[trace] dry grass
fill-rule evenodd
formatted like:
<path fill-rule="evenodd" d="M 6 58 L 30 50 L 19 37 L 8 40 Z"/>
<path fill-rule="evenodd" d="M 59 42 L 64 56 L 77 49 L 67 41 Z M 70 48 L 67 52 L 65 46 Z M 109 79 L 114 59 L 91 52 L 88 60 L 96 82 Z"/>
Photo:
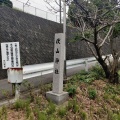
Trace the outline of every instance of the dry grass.
<path fill-rule="evenodd" d="M 108 83 L 107 80 L 95 80 L 91 82 L 84 82 L 82 76 L 82 81 L 81 83 L 80 77 L 76 75 L 71 78 L 65 85 L 64 83 L 64 90 L 71 90 L 70 92 L 74 94 L 74 95 L 69 97 L 69 100 L 62 105 L 58 106 L 57 106 L 50 101 L 47 101 L 45 96 L 45 92 L 50 90 L 52 85 L 48 85 L 42 86 L 41 90 L 36 93 L 33 92 L 35 91 L 30 91 L 33 93 L 30 93 L 29 100 L 26 97 L 26 100 L 22 100 L 17 102 L 11 107 L 6 110 L 4 109 L 6 108 L 0 110 L 6 112 L 6 119 L 9 120 L 48 120 L 46 119 L 53 120 L 120 120 L 120 85 L 113 85 Z M 0 112 L 0 120 L 5 120 L 4 116 L 3 119 L 1 119 L 3 115 L 3 112 Z M 31 98 L 32 96 L 32 100 L 31 102 Z"/>

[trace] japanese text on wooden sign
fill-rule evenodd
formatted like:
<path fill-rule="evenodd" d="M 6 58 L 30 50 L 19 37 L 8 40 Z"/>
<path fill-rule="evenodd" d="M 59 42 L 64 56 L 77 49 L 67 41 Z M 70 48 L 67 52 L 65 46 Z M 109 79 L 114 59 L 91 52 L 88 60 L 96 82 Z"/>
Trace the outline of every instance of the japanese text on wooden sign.
<path fill-rule="evenodd" d="M 19 42 L 4 42 L 6 43 L 1 43 L 1 47 L 2 57 L 2 67 L 3 69 L 14 68 L 20 68 L 21 67 L 20 60 L 20 55 Z"/>
<path fill-rule="evenodd" d="M 64 66 L 64 48 L 63 50 L 64 46 L 64 34 L 62 33 L 59 33 L 55 34 L 55 40 L 54 55 L 54 64 L 53 79 L 53 91 L 54 93 L 58 93 L 58 94 L 63 92 L 63 72 L 64 68 L 63 70 Z"/>

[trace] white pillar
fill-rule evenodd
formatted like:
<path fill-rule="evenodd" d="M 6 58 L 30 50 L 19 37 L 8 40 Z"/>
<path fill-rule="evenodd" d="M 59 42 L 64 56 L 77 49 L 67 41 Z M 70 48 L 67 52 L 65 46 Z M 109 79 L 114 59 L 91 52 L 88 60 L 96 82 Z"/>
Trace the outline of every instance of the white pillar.
<path fill-rule="evenodd" d="M 20 88 L 19 84 L 16 83 L 15 86 L 15 100 L 18 100 L 20 97 Z"/>
<path fill-rule="evenodd" d="M 65 0 L 63 0 L 63 26 L 64 40 L 64 79 L 67 79 L 67 75 L 66 66 L 66 4 Z"/>
<path fill-rule="evenodd" d="M 85 59 L 85 71 L 88 72 L 88 59 Z"/>
<path fill-rule="evenodd" d="M 55 40 L 54 45 L 55 43 L 54 50 L 54 62 L 53 77 L 53 92 L 59 94 L 63 92 L 63 78 L 64 64 L 64 56 L 63 52 L 64 54 L 64 49 L 62 48 L 64 44 L 64 34 L 62 33 L 57 33 L 59 34 L 55 34 Z"/>
<path fill-rule="evenodd" d="M 68 98 L 68 93 L 63 91 L 63 79 L 64 63 L 64 51 L 63 47 L 64 43 L 64 34 L 62 33 L 57 33 L 59 34 L 55 34 L 55 40 L 54 55 L 54 62 L 53 77 L 53 90 L 46 93 L 46 97 L 49 99 L 50 99 L 57 104 L 61 104 L 67 100 Z"/>

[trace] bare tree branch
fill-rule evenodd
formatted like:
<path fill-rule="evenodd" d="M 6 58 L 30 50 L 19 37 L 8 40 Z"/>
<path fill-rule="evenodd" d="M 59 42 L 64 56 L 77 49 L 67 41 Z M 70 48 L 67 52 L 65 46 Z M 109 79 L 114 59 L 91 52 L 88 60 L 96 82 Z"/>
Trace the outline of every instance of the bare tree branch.
<path fill-rule="evenodd" d="M 102 14 L 103 15 L 97 16 L 101 18 L 107 14 L 117 8 L 116 7 L 115 5 L 112 9 L 110 9 Z"/>
<path fill-rule="evenodd" d="M 110 26 L 109 30 L 107 34 L 100 45 L 99 44 L 99 48 L 101 48 L 107 39 L 112 30 L 113 26 Z"/>
<path fill-rule="evenodd" d="M 83 40 L 89 43 L 93 44 L 95 43 L 91 41 L 84 37 L 83 36 L 81 40 Z"/>
<path fill-rule="evenodd" d="M 99 32 L 105 28 L 116 24 L 119 23 L 120 23 L 120 20 L 116 20 L 118 21 L 113 21 L 110 23 L 103 22 L 105 23 L 103 23 L 104 25 L 100 27 L 97 31 L 98 32 Z"/>
<path fill-rule="evenodd" d="M 96 59 L 98 59 L 98 58 L 91 46 L 89 42 L 86 42 L 90 50 Z"/>
<path fill-rule="evenodd" d="M 51 3 L 46 0 L 44 0 L 51 8 L 50 10 L 50 8 L 46 7 L 51 11 L 52 8 L 52 11 L 53 9 L 55 13 L 60 12 L 60 10 L 58 10 L 50 4 Z"/>

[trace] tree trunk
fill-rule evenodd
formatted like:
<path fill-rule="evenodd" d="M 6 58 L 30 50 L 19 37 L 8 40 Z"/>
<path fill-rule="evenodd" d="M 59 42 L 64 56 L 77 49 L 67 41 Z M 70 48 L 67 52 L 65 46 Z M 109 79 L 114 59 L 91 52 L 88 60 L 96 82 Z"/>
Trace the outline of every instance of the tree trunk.
<path fill-rule="evenodd" d="M 114 54 L 113 55 L 113 61 L 111 71 L 110 78 L 109 79 L 111 80 L 109 81 L 113 83 L 116 84 L 114 83 L 118 84 L 119 82 L 118 68 L 119 61 L 118 63 L 118 61 L 119 57 Z"/>
<path fill-rule="evenodd" d="M 98 61 L 102 67 L 105 73 L 106 77 L 109 81 L 110 83 L 117 84 L 119 83 L 119 76 L 117 72 L 117 66 L 114 67 L 116 68 L 109 68 L 108 66 L 103 59 L 98 59 Z M 112 71 L 109 70 L 112 69 Z M 115 64 L 114 62 L 113 64 Z M 112 65 L 112 67 L 113 67 L 113 66 Z"/>
<path fill-rule="evenodd" d="M 109 78 L 109 82 L 113 83 L 114 84 L 118 84 L 119 82 L 119 76 L 117 72 L 113 73 L 111 73 Z"/>
<path fill-rule="evenodd" d="M 98 58 L 98 61 L 99 63 L 102 67 L 105 73 L 106 78 L 109 79 L 110 75 L 110 71 L 108 66 L 102 58 Z"/>
<path fill-rule="evenodd" d="M 98 41 L 97 32 L 96 24 L 95 23 L 94 34 L 94 46 L 96 51 L 97 57 L 97 59 L 99 63 L 102 67 L 105 73 L 106 77 L 109 81 L 110 82 L 116 84 L 114 83 L 118 84 L 119 80 L 119 76 L 117 72 L 118 65 L 118 61 L 119 57 L 117 56 L 115 51 L 114 50 L 115 49 L 112 49 L 113 51 L 112 56 L 113 54 L 113 61 L 112 68 L 110 68 L 102 57 L 101 51 L 101 47 L 98 45 Z M 112 40 L 111 45 L 113 47 L 112 41 L 113 42 Z"/>

